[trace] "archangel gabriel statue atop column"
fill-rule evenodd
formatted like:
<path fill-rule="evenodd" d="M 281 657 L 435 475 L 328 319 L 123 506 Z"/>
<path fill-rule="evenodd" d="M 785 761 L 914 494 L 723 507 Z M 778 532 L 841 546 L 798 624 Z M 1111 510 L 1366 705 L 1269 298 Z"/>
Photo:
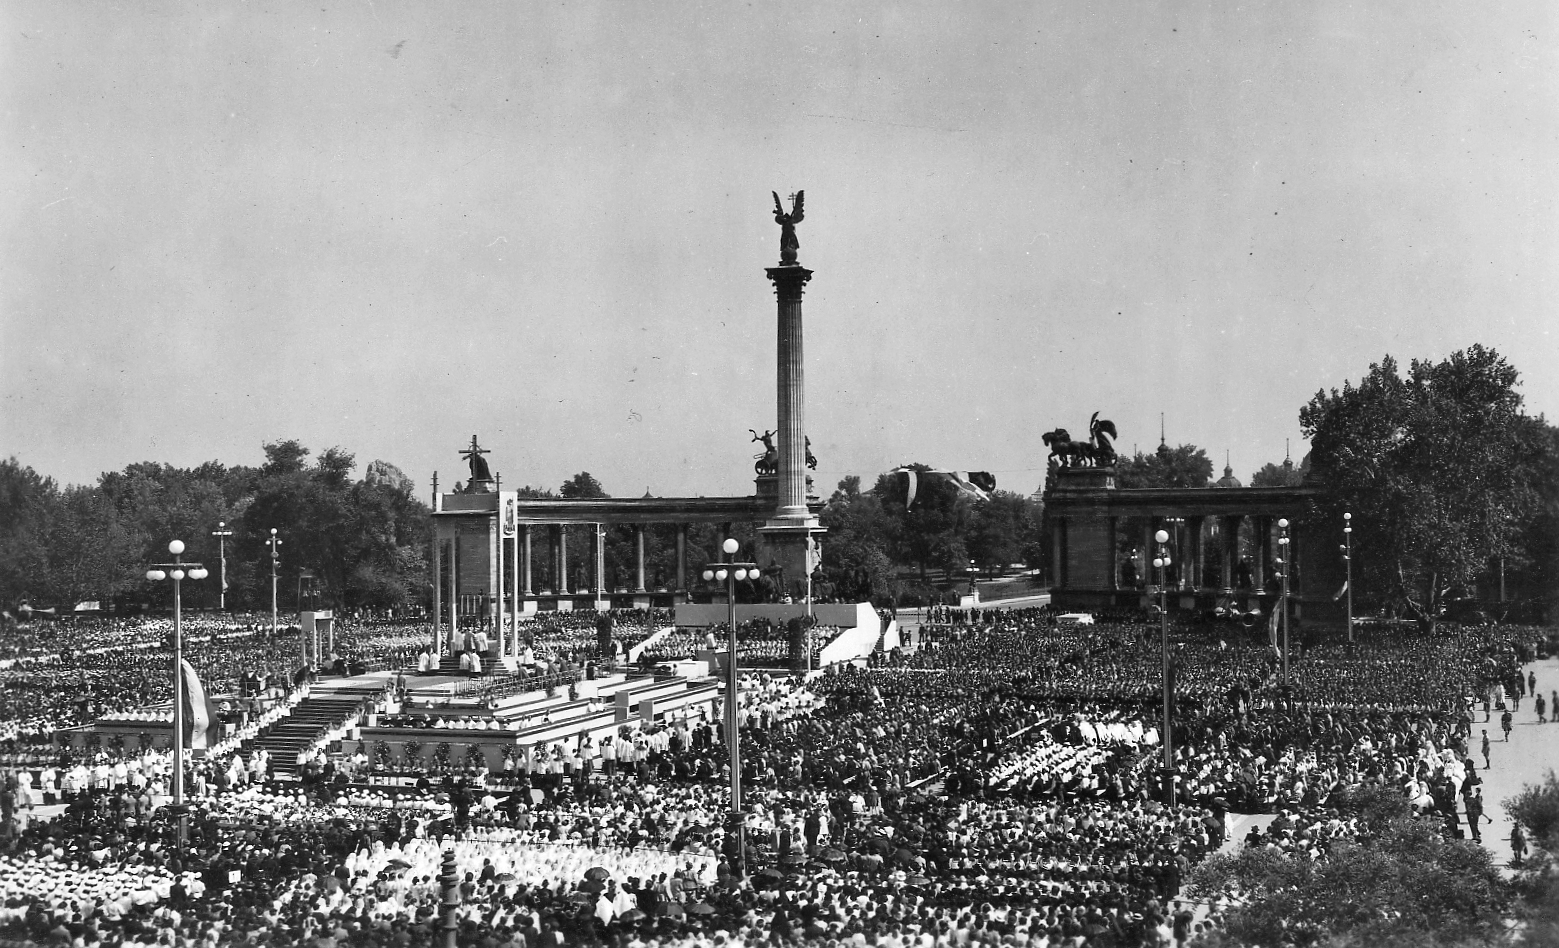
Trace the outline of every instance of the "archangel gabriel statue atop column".
<path fill-rule="evenodd" d="M 795 225 L 800 223 L 804 218 L 804 191 L 798 191 L 792 195 L 792 212 L 786 213 L 777 192 L 772 192 L 775 204 L 775 222 L 781 225 L 782 231 L 780 243 L 781 254 L 780 266 L 796 265 L 799 243 L 795 231 Z"/>

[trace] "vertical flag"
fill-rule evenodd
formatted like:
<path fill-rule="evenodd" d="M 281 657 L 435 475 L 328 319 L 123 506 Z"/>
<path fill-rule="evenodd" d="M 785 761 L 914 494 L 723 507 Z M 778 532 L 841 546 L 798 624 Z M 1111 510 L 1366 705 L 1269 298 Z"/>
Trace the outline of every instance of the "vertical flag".
<path fill-rule="evenodd" d="M 213 743 L 212 737 L 219 723 L 215 705 L 200 682 L 197 672 L 187 659 L 181 659 L 181 685 L 179 699 L 183 704 L 185 723 L 185 734 L 181 736 L 192 750 L 204 750 Z"/>

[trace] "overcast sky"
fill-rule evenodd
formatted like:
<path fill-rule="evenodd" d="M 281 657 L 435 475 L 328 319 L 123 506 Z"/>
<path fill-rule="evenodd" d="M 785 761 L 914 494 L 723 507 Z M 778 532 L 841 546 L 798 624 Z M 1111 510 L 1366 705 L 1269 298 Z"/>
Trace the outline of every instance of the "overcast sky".
<path fill-rule="evenodd" d="M 774 428 L 774 298 L 762 269 L 778 261 L 770 192 L 807 191 L 799 259 L 816 272 L 805 298 L 808 426 L 824 495 L 845 474 L 873 475 L 904 461 L 994 472 L 1001 487 L 1029 493 L 1043 481 L 1042 431 L 1061 425 L 1080 435 L 1094 410 L 1117 423 L 1122 452 L 1157 446 L 1161 411 L 1170 443 L 1197 443 L 1244 479 L 1264 463 L 1303 455 L 1297 411 L 1318 389 L 1358 378 L 1381 356 L 1437 358 L 1476 342 L 1498 348 L 1521 370 L 1528 411 L 1559 417 L 1556 196 L 1559 191 L 1559 3 L 1010 3 L 1006 4 L 362 3 L 50 3 L 0 8 L 0 228 L 0 452 L 70 484 L 137 461 L 261 463 L 261 443 L 288 438 L 399 464 L 425 497 L 433 470 L 446 486 L 464 473 L 457 451 L 476 433 L 506 485 L 552 486 L 587 469 L 614 495 L 748 493 L 752 482 L 748 428 Z"/>

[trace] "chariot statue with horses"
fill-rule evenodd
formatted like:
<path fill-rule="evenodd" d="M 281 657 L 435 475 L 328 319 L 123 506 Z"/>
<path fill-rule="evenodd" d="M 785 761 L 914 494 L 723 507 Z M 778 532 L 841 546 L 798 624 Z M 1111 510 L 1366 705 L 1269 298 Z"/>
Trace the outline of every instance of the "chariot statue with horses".
<path fill-rule="evenodd" d="M 1114 464 L 1117 457 L 1111 440 L 1119 436 L 1112 421 L 1099 419 L 1099 413 L 1095 412 L 1090 421 L 1088 441 L 1074 441 L 1067 429 L 1060 428 L 1044 433 L 1041 440 L 1050 448 L 1049 464 L 1059 467 L 1106 467 Z"/>
<path fill-rule="evenodd" d="M 754 471 L 759 476 L 777 475 L 778 465 L 778 453 L 773 440 L 776 431 L 767 431 L 760 435 L 753 429 L 748 429 L 753 436 L 751 440 L 754 443 L 763 443 L 764 451 L 760 454 L 754 456 Z"/>

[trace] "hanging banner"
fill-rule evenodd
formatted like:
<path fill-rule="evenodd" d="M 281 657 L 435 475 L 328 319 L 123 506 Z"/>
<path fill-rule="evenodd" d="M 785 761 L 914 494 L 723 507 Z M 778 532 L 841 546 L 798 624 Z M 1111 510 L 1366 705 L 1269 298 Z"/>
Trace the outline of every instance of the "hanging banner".
<path fill-rule="evenodd" d="M 191 750 L 203 751 L 217 742 L 216 732 L 221 728 L 215 705 L 205 690 L 196 671 L 187 659 L 181 659 L 181 678 L 180 699 L 183 704 L 186 731 L 182 737 Z"/>
<path fill-rule="evenodd" d="M 513 538 L 517 532 L 517 498 L 513 496 L 504 496 L 503 501 L 502 534 L 503 538 Z"/>

